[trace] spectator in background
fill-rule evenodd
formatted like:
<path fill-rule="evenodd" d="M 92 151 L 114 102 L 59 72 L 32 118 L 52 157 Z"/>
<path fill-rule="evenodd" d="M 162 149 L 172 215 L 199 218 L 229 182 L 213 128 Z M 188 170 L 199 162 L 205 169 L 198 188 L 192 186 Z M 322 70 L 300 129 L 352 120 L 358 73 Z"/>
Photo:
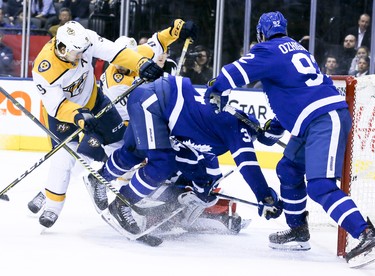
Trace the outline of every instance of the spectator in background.
<path fill-rule="evenodd" d="M 80 21 L 81 19 L 85 19 L 89 18 L 90 12 L 90 0 L 63 0 L 62 3 L 62 7 L 65 8 L 69 8 L 71 12 L 71 16 L 74 21 Z"/>
<path fill-rule="evenodd" d="M 21 29 L 22 29 L 24 17 L 23 14 L 23 10 L 20 10 L 16 16 L 15 17 L 13 22 L 12 23 L 11 27 L 15 29 L 18 29 L 17 33 L 21 33 Z M 36 29 L 37 27 L 31 20 L 30 24 L 30 28 L 32 29 Z"/>
<path fill-rule="evenodd" d="M 48 22 L 53 22 L 57 20 L 56 11 L 54 5 L 54 1 L 52 0 L 32 0 L 33 1 L 32 3 L 31 10 L 33 17 L 34 17 L 42 21 L 41 26 L 44 27 L 48 27 L 47 29 L 50 27 L 48 26 L 54 24 Z"/>
<path fill-rule="evenodd" d="M 4 16 L 3 9 L 0 9 L 0 28 L 8 28 L 12 26 L 4 19 Z"/>
<path fill-rule="evenodd" d="M 8 17 L 10 21 L 14 21 L 14 20 L 21 10 L 23 10 L 23 0 L 8 0 L 7 3 L 7 11 Z"/>
<path fill-rule="evenodd" d="M 355 72 L 354 76 L 356 77 L 365 76 L 363 75 L 368 75 L 369 73 L 370 58 L 367 56 L 359 58 L 358 63 L 358 68 Z"/>
<path fill-rule="evenodd" d="M 13 72 L 13 50 L 2 42 L 3 38 L 3 34 L 0 30 L 0 76 L 4 77 L 5 76 L 9 77 L 12 76 Z"/>
<path fill-rule="evenodd" d="M 339 64 L 339 66 L 337 70 L 338 74 L 345 75 L 347 75 L 349 71 L 351 64 L 352 61 L 356 54 L 356 50 L 355 47 L 356 43 L 356 39 L 354 35 L 348 34 L 345 38 L 343 44 L 343 46 L 339 51 L 337 60 Z"/>
<path fill-rule="evenodd" d="M 138 45 L 141 45 L 147 43 L 148 39 L 147 37 L 141 37 L 138 42 Z"/>
<path fill-rule="evenodd" d="M 323 69 L 322 67 L 322 73 L 329 75 L 337 75 L 337 71 L 338 65 L 336 57 L 332 55 L 330 55 L 326 57 L 326 59 L 325 64 Z"/>
<path fill-rule="evenodd" d="M 57 30 L 59 27 L 63 25 L 67 22 L 71 20 L 72 20 L 72 14 L 70 9 L 65 7 L 62 7 L 59 11 L 59 24 L 51 26 L 48 31 L 48 32 L 51 36 L 52 37 L 56 36 Z"/>
<path fill-rule="evenodd" d="M 350 68 L 348 72 L 349 75 L 354 75 L 357 70 L 358 72 L 358 62 L 359 58 L 364 57 L 369 57 L 370 55 L 369 47 L 368 49 L 366 46 L 362 46 L 357 49 L 357 51 L 356 55 L 353 59 Z"/>
<path fill-rule="evenodd" d="M 369 48 L 370 48 L 371 40 L 371 32 L 370 27 L 369 29 L 371 19 L 370 15 L 366 14 L 362 14 L 359 18 L 358 21 L 358 25 L 350 28 L 346 31 L 345 35 L 351 34 L 355 36 L 356 38 L 356 43 L 355 48 L 357 49 L 361 46 L 365 46 Z"/>
<path fill-rule="evenodd" d="M 203 85 L 207 83 L 213 76 L 213 71 L 209 64 L 211 57 L 210 51 L 205 47 L 201 45 L 194 46 L 193 52 L 188 53 L 182 70 L 182 76 L 189 77 L 191 80 L 192 84 L 199 84 Z"/>

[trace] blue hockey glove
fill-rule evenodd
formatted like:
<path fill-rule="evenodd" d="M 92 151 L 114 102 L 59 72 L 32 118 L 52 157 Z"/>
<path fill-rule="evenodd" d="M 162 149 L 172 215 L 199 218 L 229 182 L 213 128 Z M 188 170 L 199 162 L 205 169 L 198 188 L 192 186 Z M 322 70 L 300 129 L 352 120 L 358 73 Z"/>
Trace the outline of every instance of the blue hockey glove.
<path fill-rule="evenodd" d="M 196 24 L 192 21 L 186 21 L 183 25 L 181 31 L 178 37 L 184 40 L 190 37 L 192 40 L 196 40 L 196 39 L 198 35 L 198 28 Z"/>
<path fill-rule="evenodd" d="M 88 108 L 81 108 L 77 109 L 78 113 L 74 116 L 74 121 L 75 125 L 76 125 L 85 131 L 85 132 L 90 133 L 94 132 L 98 124 L 98 122 L 97 120 Z"/>
<path fill-rule="evenodd" d="M 139 62 L 138 64 L 139 68 L 139 74 L 140 78 L 145 80 L 148 81 L 153 81 L 157 79 L 163 75 L 163 69 L 156 64 L 155 62 L 150 59 L 144 58 L 142 58 Z"/>
<path fill-rule="evenodd" d="M 274 219 L 280 216 L 282 212 L 283 208 L 283 204 L 282 202 L 275 191 L 271 188 L 269 188 L 270 196 L 267 197 L 260 202 L 259 203 L 258 208 L 258 212 L 259 216 L 263 216 L 268 220 L 272 218 L 273 219 Z"/>
<path fill-rule="evenodd" d="M 193 190 L 200 200 L 201 200 L 206 203 L 209 203 L 210 207 L 211 206 L 215 205 L 218 200 L 217 196 L 212 194 L 211 192 L 215 189 L 217 185 L 216 186 L 214 182 L 199 182 L 192 181 Z"/>
<path fill-rule="evenodd" d="M 257 138 L 259 142 L 265 145 L 270 146 L 274 145 L 279 139 L 283 137 L 285 129 L 282 127 L 280 123 L 276 117 L 272 118 L 274 119 L 269 119 L 265 124 L 262 131 L 258 134 Z"/>

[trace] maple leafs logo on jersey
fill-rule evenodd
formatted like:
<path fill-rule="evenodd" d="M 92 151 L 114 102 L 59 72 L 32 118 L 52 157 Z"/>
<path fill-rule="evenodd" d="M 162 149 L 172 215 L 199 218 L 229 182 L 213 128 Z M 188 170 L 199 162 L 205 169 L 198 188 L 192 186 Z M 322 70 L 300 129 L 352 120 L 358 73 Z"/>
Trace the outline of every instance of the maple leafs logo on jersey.
<path fill-rule="evenodd" d="M 80 95 L 84 87 L 84 85 L 88 75 L 88 70 L 87 72 L 83 73 L 80 78 L 73 82 L 68 86 L 63 88 L 63 91 L 69 93 L 71 98 L 76 97 L 74 96 Z"/>
<path fill-rule="evenodd" d="M 50 67 L 51 69 L 51 65 L 49 61 L 45 60 L 44 60 L 39 64 L 38 68 L 38 71 L 41 73 L 47 71 Z"/>
<path fill-rule="evenodd" d="M 192 140 L 188 140 L 186 141 L 182 141 L 182 144 L 187 145 L 185 146 L 193 148 L 201 152 L 210 152 L 212 149 L 213 148 L 209 145 L 205 144 L 201 145 L 202 144 L 196 144 L 193 142 L 190 141 Z"/>
<path fill-rule="evenodd" d="M 114 79 L 116 83 L 120 83 L 124 77 L 124 75 L 119 73 L 114 73 L 113 78 Z"/>

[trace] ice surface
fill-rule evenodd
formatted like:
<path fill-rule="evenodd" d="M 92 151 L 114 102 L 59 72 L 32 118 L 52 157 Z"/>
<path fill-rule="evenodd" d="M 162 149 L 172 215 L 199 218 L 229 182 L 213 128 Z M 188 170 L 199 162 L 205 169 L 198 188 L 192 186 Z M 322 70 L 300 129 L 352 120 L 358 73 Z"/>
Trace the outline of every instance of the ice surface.
<path fill-rule="evenodd" d="M 27 204 L 43 186 L 46 180 L 49 164 L 49 159 L 7 192 L 10 198 L 9 202 L 0 200 L 0 275 L 88 275 L 147 275 L 151 276 L 186 275 L 193 276 L 208 275 L 213 276 L 230 275 L 234 276 L 245 275 L 279 275 L 283 276 L 304 275 L 375 275 L 375 263 L 359 270 L 350 269 L 342 257 L 336 257 L 336 227 L 321 227 L 311 229 L 311 250 L 304 252 L 285 252 L 272 250 L 268 246 L 268 234 L 286 228 L 283 216 L 276 220 L 268 221 L 258 216 L 256 207 L 238 203 L 238 213 L 244 218 L 252 218 L 251 224 L 238 235 L 226 235 L 214 233 L 183 233 L 164 237 L 164 242 L 161 246 L 153 248 L 140 243 L 128 241 L 107 225 L 95 211 L 82 181 L 82 174 L 86 172 L 77 164 L 71 179 L 65 206 L 56 224 L 42 234 L 37 215 L 32 214 L 27 208 Z M 45 152 L 28 152 L 0 151 L 0 173 L 1 177 L 0 190 L 5 188 L 22 174 L 43 156 Z M 240 175 L 236 172 L 222 182 L 223 192 L 251 201 L 256 201 Z M 276 185 L 277 180 L 273 170 L 265 170 L 266 178 Z M 230 170 L 230 166 L 223 166 L 223 172 Z"/>

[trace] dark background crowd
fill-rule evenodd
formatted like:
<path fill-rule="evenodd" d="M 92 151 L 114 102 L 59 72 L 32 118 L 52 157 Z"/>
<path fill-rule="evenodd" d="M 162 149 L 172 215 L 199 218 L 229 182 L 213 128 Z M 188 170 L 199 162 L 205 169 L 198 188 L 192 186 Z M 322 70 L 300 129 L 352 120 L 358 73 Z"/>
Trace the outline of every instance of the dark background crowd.
<path fill-rule="evenodd" d="M 336 0 L 326 1 L 319 0 L 317 4 L 315 46 L 314 54 L 324 73 L 335 75 L 353 75 L 360 76 L 368 73 L 370 62 L 371 20 L 373 1 Z M 156 31 L 167 27 L 175 19 L 193 20 L 200 28 L 199 37 L 189 49 L 182 74 L 190 77 L 194 84 L 203 84 L 213 76 L 213 61 L 217 8 L 221 1 L 211 0 L 189 0 L 175 1 L 153 0 L 132 0 L 129 9 L 128 36 L 133 37 L 141 44 Z M 31 0 L 31 18 L 30 35 L 53 37 L 59 26 L 72 19 L 80 22 L 84 27 L 95 30 L 101 35 L 109 39 L 114 40 L 119 36 L 121 20 L 121 0 Z M 256 25 L 261 13 L 278 10 L 282 12 L 288 20 L 288 34 L 308 49 L 309 42 L 310 6 L 311 0 L 281 0 L 271 1 L 257 0 L 251 1 L 250 36 L 250 47 L 256 43 Z M 3 40 L 3 36 L 16 35 L 21 35 L 24 22 L 23 5 L 29 6 L 29 2 L 20 0 L 0 0 L 0 76 L 18 76 L 18 72 L 12 68 L 16 54 L 12 52 L 12 47 L 8 47 Z M 243 54 L 244 29 L 246 0 L 225 0 L 224 5 L 224 11 L 221 60 L 222 65 L 235 60 Z M 177 62 L 181 53 L 183 43 L 179 42 L 169 49 L 168 55 Z"/>

